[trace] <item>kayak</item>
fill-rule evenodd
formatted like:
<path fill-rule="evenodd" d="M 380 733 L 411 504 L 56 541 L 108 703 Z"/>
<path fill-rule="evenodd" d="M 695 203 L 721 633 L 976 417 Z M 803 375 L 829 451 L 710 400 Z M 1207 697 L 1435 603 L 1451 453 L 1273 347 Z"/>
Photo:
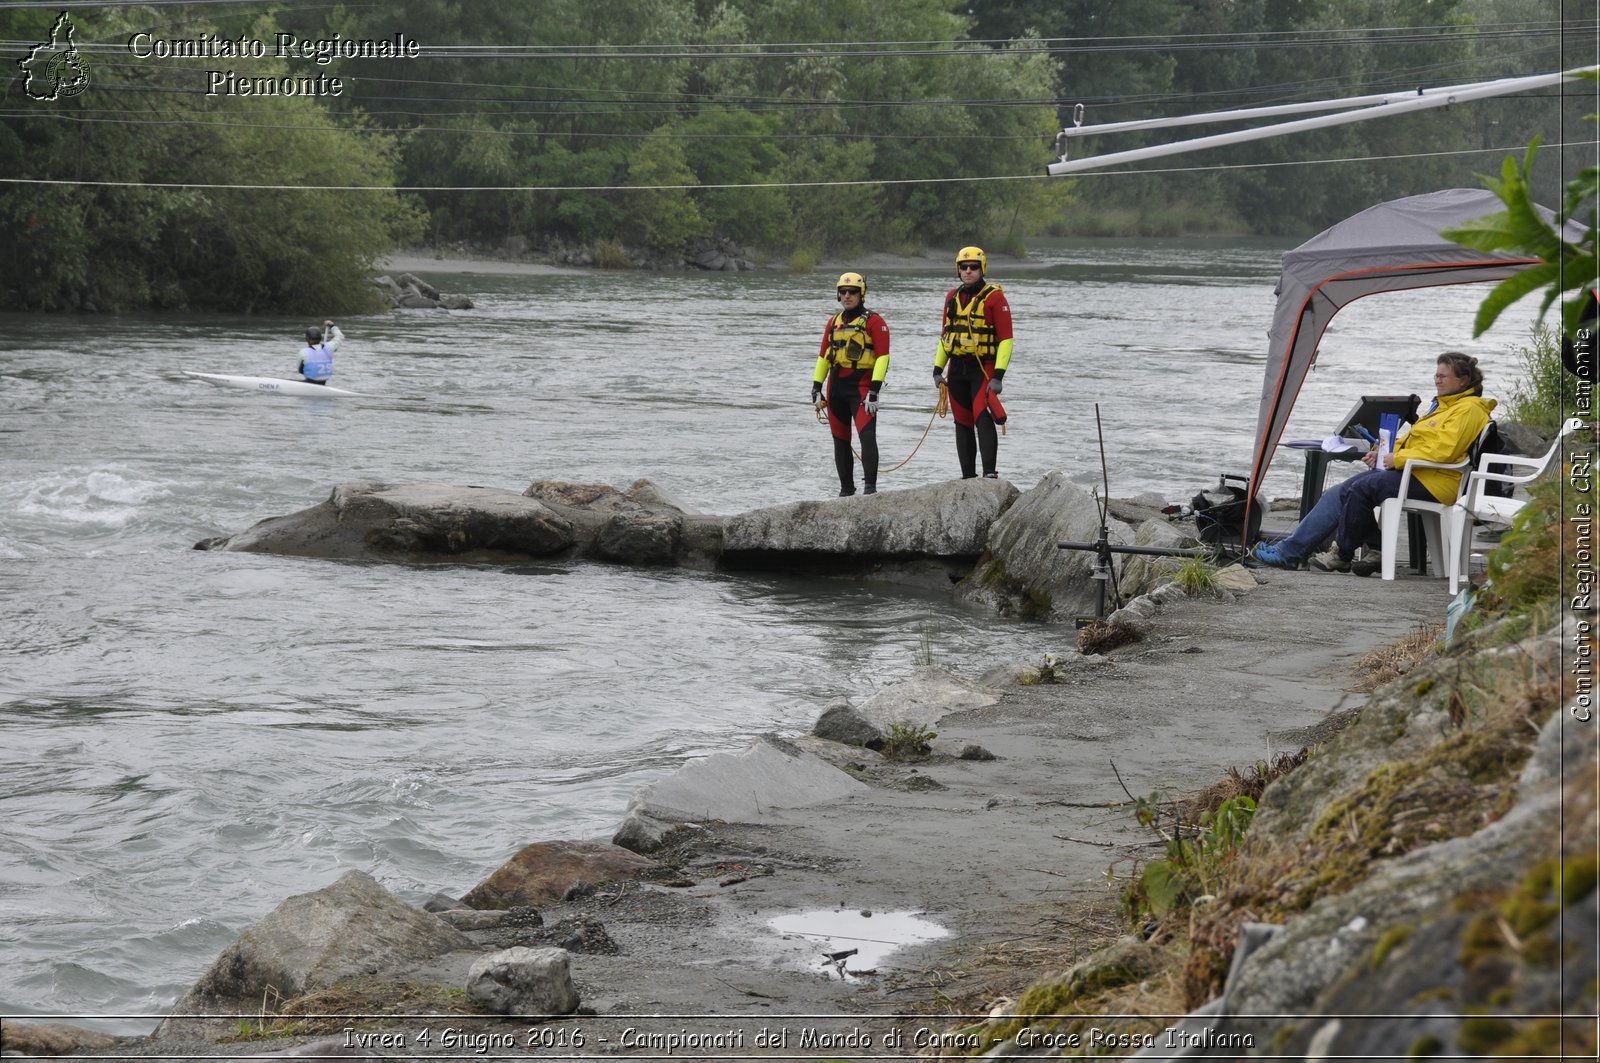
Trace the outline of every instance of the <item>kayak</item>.
<path fill-rule="evenodd" d="M 358 393 L 327 385 L 319 385 L 300 380 L 214 374 L 183 370 L 185 375 L 209 381 L 220 385 L 301 397 L 361 397 Z"/>

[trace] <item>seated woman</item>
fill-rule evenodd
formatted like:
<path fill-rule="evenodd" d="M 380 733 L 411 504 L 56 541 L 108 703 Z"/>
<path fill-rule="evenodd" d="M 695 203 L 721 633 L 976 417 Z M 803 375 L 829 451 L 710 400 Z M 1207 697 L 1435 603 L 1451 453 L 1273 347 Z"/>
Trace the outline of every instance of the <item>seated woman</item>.
<path fill-rule="evenodd" d="M 1456 351 L 1438 355 L 1434 379 L 1438 395 L 1377 469 L 1375 450 L 1363 458 L 1371 470 L 1352 477 L 1324 495 L 1289 536 L 1275 543 L 1259 543 L 1252 556 L 1267 565 L 1291 570 L 1306 564 L 1323 571 L 1349 572 L 1357 548 L 1378 542 L 1378 522 L 1374 511 L 1384 500 L 1398 496 L 1403 467 L 1411 459 L 1449 464 L 1462 461 L 1489 421 L 1496 400 L 1482 398 L 1483 376 L 1475 358 Z M 1414 472 L 1407 492 L 1411 498 L 1450 504 L 1458 497 L 1459 471 L 1419 467 Z M 1355 572 L 1366 576 L 1377 570 L 1377 563 L 1356 563 Z M 1313 556 L 1332 533 L 1335 545 L 1324 553 Z"/>

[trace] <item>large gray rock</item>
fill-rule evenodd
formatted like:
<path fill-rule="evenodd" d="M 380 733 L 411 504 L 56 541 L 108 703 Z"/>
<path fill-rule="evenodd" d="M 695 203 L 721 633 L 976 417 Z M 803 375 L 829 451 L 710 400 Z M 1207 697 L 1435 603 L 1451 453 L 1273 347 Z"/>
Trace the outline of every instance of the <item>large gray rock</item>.
<path fill-rule="evenodd" d="M 1098 506 L 1092 494 L 1057 471 L 1047 474 L 1035 488 L 1022 494 L 991 526 L 987 541 L 988 557 L 956 590 L 959 599 L 991 611 L 1033 619 L 1065 621 L 1094 611 L 1098 587 L 1092 576 L 1096 559 L 1094 551 L 1059 548 L 1059 541 L 1093 542 L 1098 538 L 1100 519 Z M 1147 521 L 1136 530 L 1111 516 L 1106 524 L 1110 543 L 1180 549 L 1187 541 L 1176 529 L 1162 522 Z M 1164 568 L 1158 560 L 1119 554 L 1115 559 L 1122 596 L 1127 600 L 1152 587 Z"/>
<path fill-rule="evenodd" d="M 404 273 L 397 279 L 384 275 L 373 278 L 372 284 L 391 306 L 408 309 L 473 309 L 473 304 L 469 297 L 458 295 L 445 295 L 432 285 L 409 273 Z"/>
<path fill-rule="evenodd" d="M 1532 674 L 1560 674 L 1564 641 L 1559 629 L 1512 646 L 1482 652 L 1474 658 L 1439 657 L 1429 660 L 1406 675 L 1404 685 L 1377 692 L 1362 708 L 1359 717 L 1321 754 L 1275 782 L 1263 793 L 1253 820 L 1252 833 L 1272 836 L 1288 844 L 1299 844 L 1332 803 L 1359 789 L 1371 773 L 1394 760 L 1415 758 L 1452 735 L 1451 713 L 1452 695 L 1457 683 L 1472 680 L 1474 667 L 1486 667 L 1499 658 L 1511 657 Z"/>
<path fill-rule="evenodd" d="M 617 563 L 833 574 L 947 590 L 952 580 L 965 578 L 959 593 L 967 602 L 1004 614 L 1064 620 L 1093 604 L 1092 554 L 1059 550 L 1060 538 L 1093 538 L 1099 526 L 1089 494 L 1054 472 L 1026 495 L 1002 480 L 954 480 L 912 489 L 767 507 L 727 518 L 690 511 L 645 479 L 622 491 L 607 485 L 540 480 L 519 495 L 505 490 L 432 484 L 398 485 L 366 481 L 339 485 L 321 505 L 262 521 L 237 535 L 198 542 L 196 548 L 353 560 L 502 563 L 509 560 L 589 558 Z M 1163 546 L 1182 545 L 1182 536 L 1164 521 L 1145 521 L 1136 532 L 1113 520 L 1113 540 Z M 1167 560 L 1119 557 L 1125 597 L 1148 588 Z"/>
<path fill-rule="evenodd" d="M 883 688 L 856 707 L 856 714 L 870 726 L 886 736 L 896 724 L 910 729 L 920 728 L 931 729 L 945 716 L 958 711 L 991 706 L 999 699 L 975 683 L 937 668 L 924 667 L 916 670 L 910 678 Z"/>
<path fill-rule="evenodd" d="M 882 745 L 887 736 L 883 730 L 866 720 L 848 698 L 839 698 L 828 704 L 813 727 L 812 735 L 828 741 L 854 747 L 867 747 L 875 749 Z"/>
<path fill-rule="evenodd" d="M 687 508 L 646 478 L 635 481 L 625 492 L 604 484 L 579 484 L 550 480 L 537 481 L 524 491 L 524 496 L 538 500 L 574 524 L 582 555 L 601 560 L 634 565 L 677 564 L 709 568 L 721 551 L 722 519 Z"/>
<path fill-rule="evenodd" d="M 1228 1002 L 1235 1015 L 1316 1014 L 1323 1010 L 1324 995 L 1373 972 L 1372 951 L 1387 932 L 1402 928 L 1408 930 L 1441 918 L 1452 920 L 1451 905 L 1457 898 L 1504 889 L 1520 880 L 1538 859 L 1557 848 L 1564 828 L 1593 835 L 1594 821 L 1565 825 L 1563 778 L 1592 781 L 1597 749 L 1594 727 L 1572 727 L 1559 711 L 1544 726 L 1532 763 L 1525 769 L 1516 804 L 1502 818 L 1475 833 L 1420 848 L 1395 859 L 1348 893 L 1322 898 L 1241 965 Z M 1454 947 L 1442 959 L 1460 974 L 1462 952 L 1459 927 L 1447 935 Z M 1593 967 L 1593 937 L 1585 947 L 1590 971 Z M 1400 1001 L 1392 995 L 1382 1010 L 1389 1011 Z M 1251 1029 L 1251 1021 L 1239 1019 L 1240 1028 Z"/>
<path fill-rule="evenodd" d="M 33 1024 L 20 1023 L 6 1019 L 0 1027 L 0 1045 L 6 1056 L 46 1057 L 102 1055 L 117 1047 L 122 1039 L 114 1036 L 70 1025 L 57 1023 Z"/>
<path fill-rule="evenodd" d="M 657 866 L 655 862 L 617 845 L 592 841 L 550 841 L 526 845 L 463 898 L 463 902 L 473 909 L 502 909 L 525 905 L 538 906 L 557 902 L 575 882 L 629 881 Z"/>
<path fill-rule="evenodd" d="M 990 527 L 1019 494 L 1016 488 L 1003 480 L 972 479 L 875 494 L 786 504 L 750 511 L 724 521 L 723 563 L 754 566 L 791 565 L 837 558 L 889 560 L 932 558 L 962 559 L 969 563 L 983 551 Z"/>
<path fill-rule="evenodd" d="M 571 549 L 577 540 L 573 523 L 538 501 L 510 491 L 436 484 L 395 485 L 367 481 L 338 485 L 323 503 L 285 516 L 269 518 L 221 542 L 208 541 L 205 548 L 335 559 L 375 559 L 410 562 L 549 557 Z"/>
<path fill-rule="evenodd" d="M 474 962 L 468 973 L 466 991 L 472 1001 L 496 1013 L 528 1017 L 571 1014 L 578 1009 L 580 998 L 570 976 L 570 957 L 564 949 L 513 947 L 482 958 Z"/>
<path fill-rule="evenodd" d="M 676 773 L 640 788 L 630 802 L 628 813 L 664 822 L 690 822 L 708 820 L 748 823 L 763 822 L 772 810 L 798 808 L 867 792 L 869 788 L 844 772 L 813 755 L 772 736 L 762 736 L 738 753 L 718 753 L 683 765 Z"/>
<path fill-rule="evenodd" d="M 258 1015 L 265 1001 L 281 1001 L 355 977 L 408 967 L 459 949 L 473 949 L 471 940 L 436 916 L 401 902 L 364 872 L 350 871 L 322 890 L 289 898 L 224 949 L 212 966 L 175 1005 L 171 1016 L 155 1031 L 154 1038 L 196 1036 L 211 1039 L 236 1030 L 236 1023 L 184 1018 L 207 1015 Z"/>
<path fill-rule="evenodd" d="M 323 558 L 423 562 L 475 562 L 588 556 L 628 564 L 684 564 L 708 567 L 720 551 L 721 518 L 687 514 L 646 480 L 640 480 L 625 493 L 609 486 L 540 481 L 521 493 L 488 488 L 434 484 L 395 485 L 364 480 L 336 486 L 324 503 L 287 515 L 264 520 L 236 536 L 199 542 L 196 547 Z"/>

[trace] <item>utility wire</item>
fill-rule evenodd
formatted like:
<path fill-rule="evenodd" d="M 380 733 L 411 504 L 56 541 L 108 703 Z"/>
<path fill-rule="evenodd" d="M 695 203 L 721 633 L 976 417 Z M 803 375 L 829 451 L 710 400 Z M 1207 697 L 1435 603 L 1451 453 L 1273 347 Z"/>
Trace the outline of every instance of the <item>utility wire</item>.
<path fill-rule="evenodd" d="M 1445 44 L 1461 41 L 1482 42 L 1528 37 L 1567 36 L 1594 28 L 1596 19 L 1499 23 L 1465 29 L 1455 25 L 1271 31 L 1237 31 L 1232 33 L 1000 38 L 900 41 L 751 42 L 744 44 L 537 44 L 432 44 L 420 41 L 421 59 L 666 59 L 670 60 L 775 59 L 846 57 L 896 57 L 995 58 L 997 54 L 1074 54 L 1104 52 L 1287 48 L 1364 47 L 1386 44 Z M 78 42 L 78 49 L 88 55 L 123 50 L 125 44 L 106 41 Z M 37 41 L 2 41 L 5 46 L 32 46 Z M 218 43 L 234 39 L 229 35 L 204 33 Z M 0 3 L 1 8 L 40 5 Z M 202 38 L 165 38 L 185 42 Z M 304 42 L 331 38 L 302 38 Z"/>
<path fill-rule="evenodd" d="M 894 179 L 865 179 L 807 182 L 560 186 L 556 185 L 444 186 L 236 184 L 228 183 L 111 181 L 0 177 L 0 184 L 82 187 L 286 191 L 419 192 L 623 192 L 735 190 L 970 184 L 1043 180 L 1058 181 L 1062 178 L 1041 174 Z M 1258 163 L 1245 163 L 1113 171 L 1088 171 L 1071 177 L 1144 175 L 1254 169 L 1271 169 L 1298 166 L 1405 160 L 1424 158 L 1514 153 L 1526 150 L 1524 144 L 1506 147 L 1400 154 L 1357 156 Z M 1600 146 L 1600 140 L 1554 142 L 1545 146 L 1553 148 Z"/>

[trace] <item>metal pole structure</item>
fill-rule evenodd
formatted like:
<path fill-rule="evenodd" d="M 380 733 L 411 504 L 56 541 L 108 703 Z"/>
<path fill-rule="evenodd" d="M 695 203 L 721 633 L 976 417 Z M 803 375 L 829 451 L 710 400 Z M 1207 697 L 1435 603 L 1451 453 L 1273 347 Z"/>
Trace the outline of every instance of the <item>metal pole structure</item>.
<path fill-rule="evenodd" d="M 1372 104 L 1348 113 L 1321 116 L 1070 161 L 1062 159 L 1045 167 L 1049 175 L 1060 175 L 1269 138 L 1457 104 L 1550 86 L 1600 66 L 1543 75 L 1467 84 L 1378 97 Z M 1162 119 L 1149 121 L 1172 125 L 1210 121 L 1241 120 L 1249 115 L 1249 109 L 1233 112 L 1214 112 L 1228 117 L 1196 116 L 1180 120 Z M 1062 130 L 1063 138 L 1112 131 L 1113 127 L 1076 127 Z M 1374 98 L 1360 97 L 1342 101 L 1328 101 L 1328 106 L 1351 107 Z M 1146 123 L 1118 123 L 1118 129 L 1155 127 Z M 1283 105 L 1314 110 L 1322 105 Z"/>
<path fill-rule="evenodd" d="M 1109 512 L 1109 480 L 1099 408 L 1099 404 L 1095 403 L 1096 426 L 1101 458 L 1104 494 L 1099 508 L 1100 522 L 1098 538 L 1092 542 L 1058 540 L 1057 549 L 1091 550 L 1096 554 L 1095 566 L 1090 578 L 1097 581 L 1097 592 L 1095 620 L 1104 620 L 1107 586 L 1114 581 L 1113 553 L 1131 554 L 1149 556 L 1213 556 L 1213 550 L 1112 545 L 1109 540 L 1108 516 Z"/>
<path fill-rule="evenodd" d="M 1214 557 L 1215 551 L 1204 548 L 1175 548 L 1107 544 L 1103 547 L 1110 552 L 1149 556 L 1194 557 Z M 1059 549 L 1100 550 L 1102 546 L 1099 540 L 1088 542 L 1068 540 L 1058 540 L 1057 545 Z"/>

